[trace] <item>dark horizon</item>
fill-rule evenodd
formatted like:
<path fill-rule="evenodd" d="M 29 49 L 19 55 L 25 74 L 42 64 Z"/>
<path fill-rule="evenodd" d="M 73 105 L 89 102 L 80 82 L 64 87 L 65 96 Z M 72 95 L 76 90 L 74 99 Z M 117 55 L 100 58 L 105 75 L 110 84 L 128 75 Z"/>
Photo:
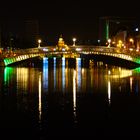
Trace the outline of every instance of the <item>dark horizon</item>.
<path fill-rule="evenodd" d="M 86 41 L 91 40 L 96 42 L 98 40 L 99 34 L 99 18 L 104 16 L 125 17 L 136 17 L 139 21 L 139 17 L 137 14 L 137 6 L 133 7 L 132 6 L 132 5 L 128 3 L 126 7 L 126 3 L 121 3 L 121 6 L 119 6 L 119 9 L 117 3 L 114 7 L 114 3 L 111 3 L 107 0 L 105 4 L 99 1 L 93 2 L 89 0 L 85 2 L 81 1 L 72 1 L 74 0 L 68 1 L 55 1 L 51 0 L 53 1 L 21 1 L 17 3 L 16 1 L 9 2 L 5 1 L 0 7 L 0 18 L 3 25 L 2 30 L 6 31 L 8 35 L 8 33 L 12 33 L 18 36 L 24 32 L 24 28 L 23 28 L 25 20 L 37 20 L 39 23 L 39 36 L 43 38 L 43 40 L 47 43 L 52 43 L 50 42 L 56 43 L 56 42 L 61 34 L 63 35 L 65 41 L 69 43 L 72 43 L 72 37 L 76 37 L 78 41 L 79 40 L 84 40 Z M 132 11 L 128 10 L 129 8 L 133 9 Z"/>
<path fill-rule="evenodd" d="M 98 40 L 99 34 L 99 21 L 100 17 L 94 17 L 94 20 L 88 19 L 81 19 L 77 20 L 71 19 L 64 20 L 63 22 L 59 20 L 55 19 L 38 19 L 32 18 L 14 19 L 15 18 L 11 19 L 3 20 L 1 24 L 1 32 L 5 32 L 3 33 L 9 35 L 7 34 L 11 33 L 15 36 L 22 36 L 23 33 L 25 28 L 24 28 L 26 20 L 27 21 L 36 21 L 38 22 L 39 30 L 39 36 L 46 41 L 48 42 L 46 43 L 55 43 L 61 35 L 62 35 L 65 41 L 69 43 L 71 42 L 72 44 L 72 38 L 75 37 L 80 41 L 80 40 L 89 41 L 87 40 L 92 40 L 92 42 L 96 42 Z"/>

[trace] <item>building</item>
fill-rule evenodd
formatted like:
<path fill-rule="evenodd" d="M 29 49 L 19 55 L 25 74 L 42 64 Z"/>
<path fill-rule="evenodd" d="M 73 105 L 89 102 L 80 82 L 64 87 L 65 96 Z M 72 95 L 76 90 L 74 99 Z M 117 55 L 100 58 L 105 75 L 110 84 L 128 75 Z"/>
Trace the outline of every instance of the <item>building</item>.
<path fill-rule="evenodd" d="M 69 46 L 68 48 L 67 44 L 65 44 L 64 40 L 62 36 L 63 35 L 60 35 L 57 45 L 57 50 L 61 51 L 64 50 L 69 50 Z"/>
<path fill-rule="evenodd" d="M 127 39 L 127 31 L 126 30 L 122 30 L 121 32 L 121 30 L 117 32 L 115 36 L 112 37 L 112 44 L 115 46 L 120 48 L 128 46 L 127 45 L 126 41 Z"/>
<path fill-rule="evenodd" d="M 131 17 L 127 18 L 129 17 L 100 17 L 99 20 L 99 39 L 101 43 L 102 44 L 106 44 L 107 41 L 110 37 L 110 39 L 118 34 L 118 32 L 122 31 L 126 31 L 128 36 L 131 34 L 132 34 L 132 33 L 134 29 L 137 25 L 137 21 L 136 18 Z"/>

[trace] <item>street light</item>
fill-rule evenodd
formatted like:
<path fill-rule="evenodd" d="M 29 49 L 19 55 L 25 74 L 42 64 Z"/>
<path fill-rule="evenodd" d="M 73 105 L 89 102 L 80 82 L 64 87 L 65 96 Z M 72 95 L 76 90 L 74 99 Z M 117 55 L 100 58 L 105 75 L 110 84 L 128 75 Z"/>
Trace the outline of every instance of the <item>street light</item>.
<path fill-rule="evenodd" d="M 139 30 L 138 26 L 136 29 L 135 27 L 135 31 L 138 32 Z"/>
<path fill-rule="evenodd" d="M 132 44 L 132 46 L 134 42 L 133 38 L 130 38 L 129 40 Z"/>
<path fill-rule="evenodd" d="M 111 39 L 108 39 L 108 47 L 110 47 L 111 41 Z"/>
<path fill-rule="evenodd" d="M 71 39 L 73 40 L 73 46 L 75 46 L 76 38 Z"/>
<path fill-rule="evenodd" d="M 40 43 L 42 42 L 41 39 L 38 39 L 38 48 L 40 48 Z"/>

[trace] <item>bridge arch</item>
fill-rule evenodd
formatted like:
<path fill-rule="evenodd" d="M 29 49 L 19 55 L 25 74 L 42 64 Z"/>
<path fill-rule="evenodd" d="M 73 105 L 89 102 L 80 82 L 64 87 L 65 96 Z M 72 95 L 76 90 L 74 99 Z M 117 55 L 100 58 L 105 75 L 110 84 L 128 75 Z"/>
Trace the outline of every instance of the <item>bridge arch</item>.
<path fill-rule="evenodd" d="M 65 51 L 43 51 L 43 49 L 41 50 L 36 51 L 36 49 L 32 50 L 34 51 L 28 51 L 26 50 L 21 53 L 18 54 L 13 56 L 3 58 L 3 60 L 1 60 L 1 66 L 7 66 L 11 64 L 25 60 L 36 57 L 45 57 L 43 56 L 52 57 L 63 57 L 72 58 L 81 57 L 90 58 L 94 56 L 98 57 L 103 56 L 108 56 L 110 58 L 117 58 L 122 60 L 123 61 L 127 61 L 137 64 L 135 65 L 140 65 L 140 52 L 138 52 L 135 50 L 132 51 L 120 48 L 111 47 L 99 46 L 76 46 L 76 48 L 72 48 L 71 50 Z M 82 48 L 80 49 L 75 49 L 77 48 Z M 32 53 L 33 52 L 35 53 Z"/>

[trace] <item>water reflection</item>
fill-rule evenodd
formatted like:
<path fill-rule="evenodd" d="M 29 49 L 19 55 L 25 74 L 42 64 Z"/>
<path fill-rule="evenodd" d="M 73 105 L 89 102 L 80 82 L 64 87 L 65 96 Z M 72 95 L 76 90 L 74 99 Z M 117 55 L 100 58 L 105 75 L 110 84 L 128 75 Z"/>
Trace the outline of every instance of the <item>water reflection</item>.
<path fill-rule="evenodd" d="M 111 72 L 112 71 L 108 70 L 108 80 L 107 78 L 108 83 L 107 81 L 108 87 L 107 85 L 108 91 L 108 101 L 110 106 L 111 104 L 111 83 L 110 78 Z"/>
<path fill-rule="evenodd" d="M 1 84 L 4 84 L 3 86 L 1 85 L 1 86 L 3 90 L 2 89 L 3 94 L 9 94 L 13 92 L 13 90 L 15 90 L 14 82 L 16 82 L 16 80 L 14 79 L 16 75 L 15 72 L 15 70 L 11 67 L 5 67 L 4 70 L 4 76 L 0 76 L 3 77 L 4 77 L 4 82 L 1 81 Z M 3 80 L 2 78 L 1 80 Z"/>
<path fill-rule="evenodd" d="M 114 114 L 109 113 L 113 119 L 110 121 L 117 120 L 118 116 L 120 120 L 122 119 L 133 115 L 130 110 L 129 115 L 122 115 L 131 105 L 135 114 L 134 116 L 138 118 L 140 116 L 136 114 L 137 110 L 140 114 L 139 107 L 140 105 L 138 96 L 140 92 L 140 72 L 119 67 L 106 65 L 102 63 L 90 62 L 89 67 L 83 67 L 83 61 L 78 57 L 74 63 L 74 67 L 69 67 L 69 60 L 66 58 L 43 58 L 43 68 L 6 67 L 0 74 L 0 87 L 2 87 L 1 93 L 12 93 L 9 100 L 8 94 L 4 97 L 0 94 L 0 100 L 1 102 L 0 107 L 6 106 L 5 113 L 7 116 L 7 107 L 11 111 L 8 115 L 13 113 L 20 118 L 16 119 L 14 117 L 10 120 L 14 120 L 14 122 L 21 120 L 20 123 L 32 124 L 32 131 L 36 125 L 37 128 L 38 126 L 43 128 L 44 135 L 51 129 L 55 133 L 59 132 L 55 128 L 64 128 L 62 132 L 67 128 L 74 128 L 70 125 L 76 124 L 75 126 L 81 127 L 90 125 L 92 129 L 99 126 L 107 127 L 103 124 L 107 124 L 103 120 L 108 121 L 105 116 L 110 108 Z M 24 128 L 28 128 L 21 124 L 20 127 Z M 135 106 L 135 110 L 132 105 L 132 104 Z M 67 132 L 72 133 L 72 130 Z M 127 94 L 129 93 L 135 93 L 133 94 Z M 107 103 L 110 106 L 106 106 Z M 11 102 L 10 100 L 15 99 Z M 5 100 L 6 97 L 8 100 Z M 95 122 L 97 119 L 97 123 Z"/>
<path fill-rule="evenodd" d="M 55 91 L 56 87 L 56 81 L 57 83 L 56 75 L 57 77 L 56 72 L 56 57 L 53 58 L 53 62 L 54 68 L 53 66 L 54 74 L 53 72 L 54 82 L 54 88 L 53 88 Z"/>
<path fill-rule="evenodd" d="M 73 74 L 73 110 L 75 122 L 76 122 L 76 71 L 74 69 Z"/>
<path fill-rule="evenodd" d="M 5 67 L 4 72 L 4 82 L 8 84 L 9 84 L 10 80 L 12 76 L 13 68 L 9 67 Z"/>
<path fill-rule="evenodd" d="M 17 75 L 16 73 L 17 77 L 17 82 L 18 80 L 17 85 L 17 87 L 19 94 L 22 90 L 22 92 L 27 93 L 28 93 L 27 89 L 29 85 L 29 80 L 28 82 L 29 78 L 29 69 L 27 68 L 17 68 Z"/>
<path fill-rule="evenodd" d="M 108 96 L 109 106 L 111 103 L 111 83 L 109 79 L 108 81 Z"/>
<path fill-rule="evenodd" d="M 66 83 L 65 78 L 66 77 L 65 74 L 66 74 L 65 69 L 65 62 L 66 64 L 65 59 L 63 56 L 62 61 L 62 89 L 64 93 L 65 89 L 65 81 Z"/>
<path fill-rule="evenodd" d="M 48 91 L 48 58 L 44 57 L 43 60 L 43 89 L 46 94 Z"/>
<path fill-rule="evenodd" d="M 81 58 L 76 58 L 76 68 L 77 82 L 77 92 L 79 92 L 81 88 L 81 80 L 82 76 L 81 69 L 82 69 L 81 64 Z"/>
<path fill-rule="evenodd" d="M 39 78 L 38 87 L 39 87 L 38 91 L 39 97 L 38 95 L 39 99 L 39 104 L 38 102 L 39 106 L 38 104 L 39 116 L 39 123 L 41 122 L 42 110 L 42 106 L 41 95 L 42 91 L 41 90 L 42 86 L 41 88 L 42 83 L 41 78 L 41 71 L 39 74 Z"/>
<path fill-rule="evenodd" d="M 132 89 L 133 83 L 133 79 L 134 78 L 130 77 L 130 92 L 132 92 L 133 88 Z"/>
<path fill-rule="evenodd" d="M 111 72 L 109 69 L 108 73 L 110 76 L 110 77 L 118 79 L 119 78 L 123 78 L 127 77 L 132 76 L 132 70 L 127 69 L 118 67 L 118 68 L 115 67 L 111 69 Z"/>

